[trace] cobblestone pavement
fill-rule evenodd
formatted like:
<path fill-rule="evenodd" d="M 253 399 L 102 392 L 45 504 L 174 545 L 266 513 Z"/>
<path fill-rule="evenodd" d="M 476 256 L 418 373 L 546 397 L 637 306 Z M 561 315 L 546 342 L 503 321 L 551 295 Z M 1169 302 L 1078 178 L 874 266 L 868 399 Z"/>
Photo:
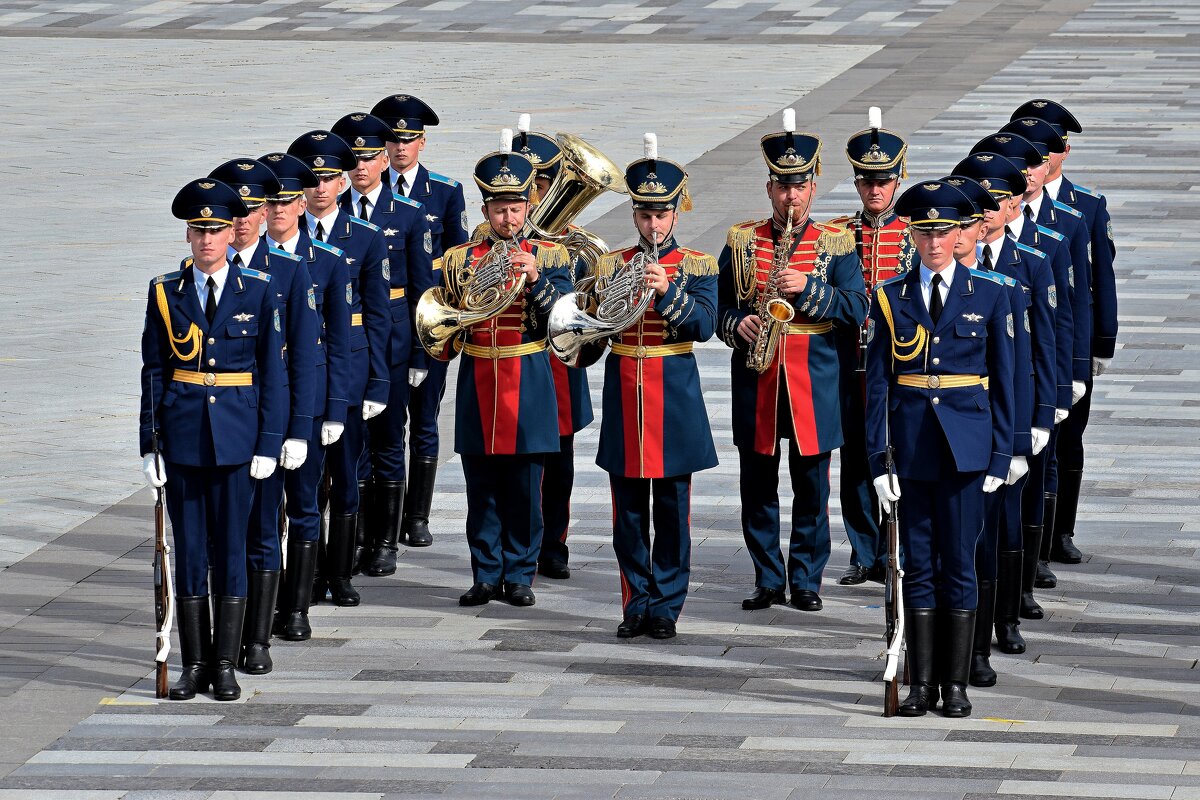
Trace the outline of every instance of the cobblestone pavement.
<path fill-rule="evenodd" d="M 827 142 L 819 215 L 843 212 L 854 198 L 839 146 L 871 103 L 883 105 L 887 126 L 910 132 L 912 180 L 943 173 L 975 139 L 1033 93 L 1061 98 L 1084 121 L 1067 172 L 1108 195 L 1119 247 L 1120 346 L 1110 372 L 1096 383 L 1078 540 L 1089 557 L 1081 566 L 1058 568 L 1059 588 L 1039 595 L 1049 618 L 1023 625 L 1029 653 L 994 657 L 1001 684 L 970 692 L 976 710 L 969 720 L 879 719 L 881 626 L 878 586 L 824 588 L 824 612 L 739 610 L 753 578 L 737 524 L 736 465 L 728 427 L 727 351 L 713 343 L 698 352 L 723 464 L 695 479 L 693 583 L 677 640 L 616 642 L 619 599 L 604 476 L 593 466 L 596 426 L 579 436 L 570 581 L 539 581 L 537 607 L 461 609 L 453 602 L 469 581 L 461 469 L 450 455 L 441 469 L 435 547 L 403 552 L 396 576 L 361 580 L 365 604 L 357 609 L 314 608 L 312 642 L 274 645 L 275 674 L 242 680 L 246 698 L 233 704 L 155 702 L 150 688 L 149 494 L 133 491 L 131 389 L 145 264 L 177 251 L 160 210 L 177 177 L 160 187 L 148 180 L 213 160 L 178 148 L 179 131 L 164 123 L 141 145 L 127 131 L 156 104 L 185 111 L 187 94 L 245 109 L 250 87 L 155 90 L 187 71 L 171 72 L 171 46 L 220 58 L 209 43 L 122 41 L 116 50 L 76 48 L 105 74 L 62 74 L 43 65 L 64 42 L 6 38 L 1 57 L 8 85 L 0 127 L 26 153 L 50 132 L 53 191 L 28 191 L 46 160 L 14 159 L 0 167 L 4 187 L 24 187 L 23 226 L 73 214 L 50 242 L 25 247 L 50 285 L 97 253 L 118 283 L 112 300 L 65 320 L 47 290 L 2 266 L 16 309 L 0 321 L 4 440 L 55 468 L 4 491 L 12 535 L 45 524 L 0 579 L 0 797 L 169 797 L 300 796 L 377 797 L 860 798 L 865 791 L 914 798 L 1045 797 L 1200 798 L 1200 721 L 1195 697 L 1200 653 L 1197 464 L 1200 315 L 1191 305 L 1198 264 L 1198 15 L 1192 9 L 1125 2 L 978 1 L 939 5 L 901 40 L 875 35 L 821 55 L 823 72 L 770 81 L 780 50 L 756 52 L 740 45 L 706 51 L 705 99 L 671 100 L 672 87 L 629 82 L 630 55 L 585 71 L 565 53 L 556 63 L 581 86 L 600 82 L 585 101 L 504 87 L 500 123 L 530 102 L 624 158 L 652 112 L 663 139 L 685 149 L 698 203 L 682 238 L 715 251 L 728 224 L 762 212 L 761 161 L 755 145 L 789 103 Z M 339 115 L 273 97 L 276 119 L 253 122 L 263 140 Z M 497 120 L 438 138 L 438 159 L 462 174 Z M 76 119 L 70 99 L 110 82 L 102 123 Z M 627 239 L 628 210 L 616 208 L 596 216 L 593 226 L 612 243 Z M 63 456 L 69 436 L 101 430 L 78 466 Z M 83 229 L 68 187 L 87 181 L 90 225 Z M 837 575 L 849 556 L 833 504 L 835 549 L 828 573 Z M 131 252 L 93 244 L 135 226 L 140 234 Z M 126 392 L 105 423 L 91 409 L 113 405 L 92 384 Z M 43 546 L 65 509 L 78 513 L 81 523 Z M 197 128 L 196 140 L 237 141 L 222 125 Z M 4 446 L 0 462 L 9 485 L 24 462 Z M 54 359 L 96 362 L 80 374 L 53 373 Z M 85 155 L 64 136 L 74 129 L 87 132 Z M 655 52 L 684 63 L 687 46 Z M 88 475 L 106 476 L 119 485 L 91 488 Z M 802 50 L 824 40 L 801 35 L 790 45 Z M 14 80 L 35 70 L 43 75 L 33 87 Z M 31 348 L 41 361 L 13 369 Z M 96 507 L 72 505 L 93 490 Z M 606 27 L 629 6 L 611 6 Z M 96 294 L 80 286 L 72 305 Z M 372 99 L 382 82 L 353 95 Z M 735 8 L 729 25 L 754 14 Z M 107 5 L 115 18 L 133 6 Z"/>

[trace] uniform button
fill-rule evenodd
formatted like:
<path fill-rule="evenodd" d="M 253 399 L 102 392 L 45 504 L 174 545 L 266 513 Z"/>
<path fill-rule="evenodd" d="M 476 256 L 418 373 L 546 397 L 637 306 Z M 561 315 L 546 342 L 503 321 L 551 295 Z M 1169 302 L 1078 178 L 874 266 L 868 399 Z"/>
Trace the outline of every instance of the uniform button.
<path fill-rule="evenodd" d="M 940 337 L 936 336 L 932 339 L 934 345 L 939 344 L 940 344 Z"/>
<path fill-rule="evenodd" d="M 215 339 L 211 337 L 207 339 L 207 345 L 211 345 L 215 344 Z"/>
<path fill-rule="evenodd" d="M 972 337 L 976 337 L 977 335 L 978 334 L 974 331 L 972 331 L 971 334 Z"/>
<path fill-rule="evenodd" d="M 241 333 L 243 334 L 241 335 L 247 335 L 248 331 L 246 329 L 242 329 Z"/>
<path fill-rule="evenodd" d="M 217 363 L 216 362 L 215 358 L 211 358 L 207 360 L 209 366 L 213 366 Z M 935 363 L 936 365 L 937 361 L 935 358 Z"/>
<path fill-rule="evenodd" d="M 932 362 L 935 366 L 940 364 L 940 358 L 936 357 L 932 359 Z M 211 359 L 210 362 L 211 364 Z"/>
<path fill-rule="evenodd" d="M 210 395 L 208 399 L 210 404 L 215 404 L 216 400 L 215 396 Z"/>
<path fill-rule="evenodd" d="M 932 398 L 932 403 L 937 406 L 940 402 L 940 398 L 936 396 Z"/>

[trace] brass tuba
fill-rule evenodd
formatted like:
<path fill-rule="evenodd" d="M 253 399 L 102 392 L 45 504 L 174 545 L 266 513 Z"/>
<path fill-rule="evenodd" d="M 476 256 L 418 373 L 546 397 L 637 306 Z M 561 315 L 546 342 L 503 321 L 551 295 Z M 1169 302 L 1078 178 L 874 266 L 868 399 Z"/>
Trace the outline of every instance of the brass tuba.
<path fill-rule="evenodd" d="M 443 353 L 450 340 L 470 326 L 494 317 L 516 302 L 525 286 L 525 272 L 520 272 L 514 278 L 512 267 L 512 255 L 520 249 L 516 239 L 497 241 L 485 256 L 474 263 L 464 263 L 453 276 L 447 276 L 449 285 L 461 287 L 460 304 L 452 304 L 444 287 L 431 287 L 419 299 L 415 313 L 415 326 L 421 345 L 433 356 Z"/>

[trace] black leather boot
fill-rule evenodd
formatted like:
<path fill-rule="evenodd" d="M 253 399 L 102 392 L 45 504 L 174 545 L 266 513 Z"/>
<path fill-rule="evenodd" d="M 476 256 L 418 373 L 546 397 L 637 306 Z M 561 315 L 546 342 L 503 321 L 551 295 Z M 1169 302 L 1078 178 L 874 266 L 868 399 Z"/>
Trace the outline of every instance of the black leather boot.
<path fill-rule="evenodd" d="M 1055 534 L 1051 541 L 1050 560 L 1066 564 L 1079 564 L 1082 560 L 1082 554 L 1074 544 L 1073 540 L 1082 480 L 1082 470 L 1063 470 L 1059 469 L 1059 498 L 1055 528 Z"/>
<path fill-rule="evenodd" d="M 352 575 L 357 575 L 365 570 L 370 560 L 370 544 L 376 535 L 376 529 L 379 521 L 375 511 L 375 499 L 376 495 L 374 483 L 370 480 L 360 481 L 358 482 L 359 492 L 359 510 L 355 530 L 355 544 L 352 565 Z"/>
<path fill-rule="evenodd" d="M 898 706 L 898 715 L 908 717 L 924 716 L 936 701 L 936 691 L 933 687 L 934 645 L 936 617 L 936 610 L 932 608 L 906 608 L 905 614 L 907 662 L 910 685 L 909 695 Z"/>
<path fill-rule="evenodd" d="M 218 597 L 216 607 L 216 617 L 213 634 L 213 642 L 215 663 L 212 682 L 214 698 L 219 701 L 232 701 L 240 698 L 241 690 L 237 681 L 235 667 L 241 647 L 243 626 L 247 602 L 247 598 L 237 597 Z"/>
<path fill-rule="evenodd" d="M 998 649 L 1005 654 L 1018 654 L 1026 652 L 1026 644 L 1020 631 L 1020 622 L 1019 611 L 1022 589 L 1023 569 L 1029 567 L 1022 551 L 1001 551 L 998 555 L 998 571 L 997 592 L 995 604 L 995 629 Z"/>
<path fill-rule="evenodd" d="M 1050 547 L 1056 531 L 1055 517 L 1057 506 L 1057 494 L 1047 492 L 1044 496 L 1043 528 L 1039 553 L 1039 560 L 1033 585 L 1037 588 L 1057 588 L 1057 578 L 1049 567 Z"/>
<path fill-rule="evenodd" d="M 189 700 L 206 691 L 211 683 L 212 647 L 209 595 L 176 598 L 176 610 L 182 667 L 181 675 L 170 689 L 169 696 L 171 700 Z"/>
<path fill-rule="evenodd" d="M 989 580 L 978 580 L 979 602 L 974 630 L 969 682 L 971 686 L 986 687 L 994 686 L 997 681 L 997 674 L 990 664 L 992 624 L 996 603 L 997 582 Z"/>
<path fill-rule="evenodd" d="M 328 554 L 327 542 L 328 536 L 328 522 L 326 516 L 321 514 L 319 534 L 316 544 L 314 572 L 314 578 L 310 593 L 310 605 L 318 604 L 324 601 L 328 593 L 327 568 Z"/>
<path fill-rule="evenodd" d="M 405 506 L 403 529 L 407 537 L 408 545 L 415 547 L 431 546 L 433 540 L 428 525 L 437 470 L 437 457 L 421 456 L 413 456 L 410 460 L 410 469 L 408 491 Z"/>
<path fill-rule="evenodd" d="M 359 592 L 351 585 L 351 572 L 355 549 L 355 533 L 358 514 L 331 514 L 329 524 L 329 538 L 327 543 L 326 578 L 334 604 L 341 606 L 357 606 L 360 602 Z"/>
<path fill-rule="evenodd" d="M 942 716 L 953 718 L 969 717 L 973 707 L 966 693 L 970 671 L 972 646 L 976 616 L 976 610 L 945 609 L 940 611 L 942 636 L 937 646 L 943 657 L 941 677 Z"/>
<path fill-rule="evenodd" d="M 317 542 L 288 540 L 288 566 L 284 591 L 280 601 L 278 635 L 286 641 L 305 641 L 312 637 L 308 617 L 314 573 L 316 564 Z"/>
<path fill-rule="evenodd" d="M 1040 562 L 1041 544 L 1043 530 L 1042 526 L 1026 525 L 1023 529 L 1023 551 L 1021 563 L 1021 579 L 1019 601 L 1019 614 L 1020 618 L 1037 620 L 1044 618 L 1044 611 L 1034 596 L 1033 590 L 1036 584 L 1037 569 Z"/>
<path fill-rule="evenodd" d="M 280 578 L 279 570 L 266 571 L 251 571 L 248 575 L 248 592 L 241 654 L 239 664 L 247 674 L 266 674 L 272 672 L 273 664 L 269 653 L 271 630 Z"/>
<path fill-rule="evenodd" d="M 376 503 L 374 516 L 376 533 L 368 564 L 364 571 L 369 575 L 375 577 L 387 576 L 395 573 L 397 568 L 397 554 L 405 486 L 404 481 L 382 481 L 377 483 L 374 490 Z"/>

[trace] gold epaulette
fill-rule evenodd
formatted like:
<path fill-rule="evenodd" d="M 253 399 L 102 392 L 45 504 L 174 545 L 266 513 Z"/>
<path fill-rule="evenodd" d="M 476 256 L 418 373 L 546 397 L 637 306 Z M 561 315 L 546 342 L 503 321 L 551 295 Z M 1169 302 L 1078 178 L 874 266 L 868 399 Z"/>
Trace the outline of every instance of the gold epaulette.
<path fill-rule="evenodd" d="M 683 273 L 696 276 L 714 276 L 718 274 L 718 263 L 716 258 L 706 253 L 683 248 L 679 248 L 684 257 L 678 268 Z"/>
<path fill-rule="evenodd" d="M 825 224 L 833 226 L 845 227 L 848 228 L 853 222 L 855 218 L 851 215 L 843 215 L 830 220 Z"/>
<path fill-rule="evenodd" d="M 730 227 L 727 237 L 727 245 L 730 250 L 731 264 L 736 292 L 739 302 L 745 302 L 753 295 L 757 280 L 754 246 L 757 228 L 770 220 L 752 220 Z"/>
<path fill-rule="evenodd" d="M 613 275 L 617 269 L 626 263 L 624 256 L 627 249 L 620 250 L 607 253 L 600 257 L 596 265 L 594 273 L 596 277 L 609 277 Z"/>
<path fill-rule="evenodd" d="M 469 242 L 477 243 L 481 242 L 491 234 L 492 230 L 488 222 L 483 222 L 478 225 L 470 236 Z"/>
<path fill-rule="evenodd" d="M 542 240 L 530 240 L 537 246 L 536 265 L 538 270 L 565 268 L 570 268 L 571 264 L 570 256 L 566 248 L 559 244 Z"/>
<path fill-rule="evenodd" d="M 831 255 L 845 255 L 855 251 L 854 235 L 845 227 L 834 223 L 826 223 L 812 222 L 813 226 L 820 232 L 816 242 L 816 249 Z"/>

